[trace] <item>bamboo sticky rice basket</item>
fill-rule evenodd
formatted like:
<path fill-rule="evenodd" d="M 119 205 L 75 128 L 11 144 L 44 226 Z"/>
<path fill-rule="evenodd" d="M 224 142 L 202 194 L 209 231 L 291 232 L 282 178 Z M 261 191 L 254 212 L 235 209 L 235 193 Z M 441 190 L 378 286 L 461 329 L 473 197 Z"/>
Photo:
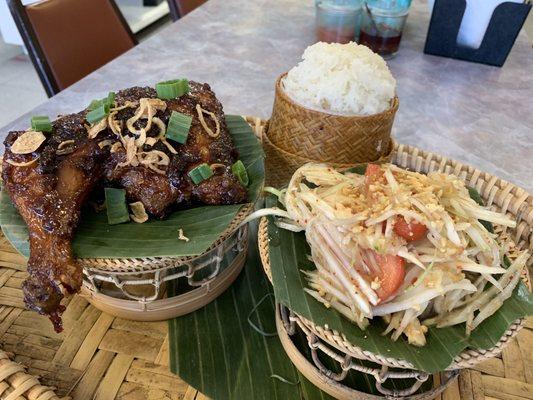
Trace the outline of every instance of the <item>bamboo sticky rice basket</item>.
<path fill-rule="evenodd" d="M 273 144 L 270 140 L 268 134 L 265 132 L 262 137 L 264 150 L 268 161 L 266 165 L 266 184 L 275 187 L 281 187 L 286 185 L 296 170 L 303 165 L 309 162 L 317 162 L 315 160 L 289 153 Z M 334 168 L 342 171 L 366 164 L 364 163 L 327 163 Z M 390 162 L 394 142 L 391 138 L 387 152 L 381 157 L 373 162 L 379 164 Z"/>
<path fill-rule="evenodd" d="M 282 82 L 285 74 L 278 78 L 275 89 L 275 98 L 272 116 L 270 122 L 268 136 L 272 145 L 296 156 L 314 160 L 318 162 L 326 162 L 340 164 L 351 164 L 378 160 L 389 153 L 392 126 L 399 103 L 397 96 L 392 100 L 390 108 L 378 114 L 357 116 L 337 115 L 306 108 L 292 100 L 284 91 Z"/>
<path fill-rule="evenodd" d="M 64 314 L 65 331 L 59 335 L 55 334 L 47 318 L 26 310 L 22 300 L 21 284 L 27 275 L 25 259 L 16 252 L 0 233 L 0 349 L 0 391 L 0 400 L 53 400 L 67 396 L 75 400 L 99 399 L 144 400 L 208 400 L 205 396 L 171 373 L 168 366 L 168 331 L 166 322 L 133 322 L 104 313 L 90 304 L 82 296 L 71 297 Z M 445 392 L 436 397 L 440 400 L 453 400 L 504 399 L 521 400 L 530 399 L 533 391 L 533 320 L 529 319 L 520 333 L 508 341 L 498 356 L 486 359 L 461 371 L 458 380 L 452 382 Z M 528 241 L 533 217 L 531 196 L 512 185 L 476 170 L 406 146 L 397 146 L 394 160 L 404 166 L 442 168 L 465 176 L 476 186 L 485 198 L 492 198 L 492 204 L 522 216 L 517 231 L 518 237 Z M 260 119 L 254 119 L 253 124 L 261 124 Z M 38 385 L 54 388 L 48 390 Z"/>

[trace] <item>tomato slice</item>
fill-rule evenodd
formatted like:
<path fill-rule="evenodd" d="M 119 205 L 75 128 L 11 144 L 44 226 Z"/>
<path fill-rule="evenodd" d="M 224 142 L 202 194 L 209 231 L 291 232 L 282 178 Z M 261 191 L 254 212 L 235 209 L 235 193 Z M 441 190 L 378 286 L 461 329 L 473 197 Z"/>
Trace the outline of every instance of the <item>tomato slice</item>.
<path fill-rule="evenodd" d="M 377 253 L 369 249 L 376 261 L 379 271 L 374 268 L 372 279 L 378 278 L 380 287 L 376 289 L 376 293 L 381 300 L 385 300 L 392 296 L 402 284 L 405 277 L 405 260 L 401 257 L 387 254 L 383 255 Z M 368 164 L 365 173 L 365 186 L 368 194 L 368 186 L 384 180 L 384 175 L 379 165 L 373 164 Z M 385 229 L 385 223 L 382 228 Z M 407 225 L 405 220 L 402 221 Z"/>
<path fill-rule="evenodd" d="M 379 280 L 380 286 L 376 291 L 376 293 L 381 300 L 385 300 L 394 294 L 404 281 L 405 275 L 405 260 L 401 257 L 393 255 L 382 255 L 375 253 L 374 255 L 380 270 L 376 275 Z"/>
<path fill-rule="evenodd" d="M 401 216 L 396 219 L 393 229 L 395 233 L 409 242 L 420 240 L 426 236 L 428 230 L 426 226 L 414 221 L 407 223 L 403 216 Z"/>
<path fill-rule="evenodd" d="M 368 164 L 365 173 L 364 190 L 365 194 L 371 198 L 375 196 L 369 190 L 370 186 L 384 180 L 384 176 L 380 166 L 375 164 Z"/>
<path fill-rule="evenodd" d="M 369 185 L 378 181 L 383 177 L 383 173 L 380 166 L 376 164 L 368 164 L 365 173 L 365 185 Z"/>

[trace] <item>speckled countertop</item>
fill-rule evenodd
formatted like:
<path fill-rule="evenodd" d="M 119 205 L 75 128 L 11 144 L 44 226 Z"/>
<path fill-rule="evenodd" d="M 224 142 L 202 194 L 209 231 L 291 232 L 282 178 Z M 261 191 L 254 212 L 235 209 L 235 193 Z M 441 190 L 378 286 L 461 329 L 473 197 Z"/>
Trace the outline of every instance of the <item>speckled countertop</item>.
<path fill-rule="evenodd" d="M 0 130 L 2 138 L 13 128 L 26 128 L 30 114 L 47 114 L 53 116 L 80 110 L 95 98 L 101 97 L 109 91 L 135 85 L 151 85 L 162 80 L 184 76 L 194 80 L 209 82 L 223 103 L 226 112 L 269 117 L 273 101 L 275 78 L 298 62 L 305 47 L 314 42 L 314 9 L 312 0 L 211 0 L 203 6 L 41 105 L 29 113 Z M 398 93 L 401 103 L 394 127 L 394 133 L 397 140 L 465 162 L 517 184 L 533 193 L 533 75 L 530 68 L 533 63 L 533 51 L 523 32 L 519 37 L 505 65 L 499 68 L 422 54 L 429 18 L 426 2 L 415 0 L 409 18 L 399 54 L 388 63 L 398 82 Z"/>

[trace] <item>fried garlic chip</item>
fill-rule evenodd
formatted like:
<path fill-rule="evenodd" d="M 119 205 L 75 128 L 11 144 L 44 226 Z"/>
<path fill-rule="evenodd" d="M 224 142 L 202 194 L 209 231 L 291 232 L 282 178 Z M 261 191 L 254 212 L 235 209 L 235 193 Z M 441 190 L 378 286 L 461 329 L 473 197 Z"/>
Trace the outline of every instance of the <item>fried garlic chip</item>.
<path fill-rule="evenodd" d="M 131 219 L 135 222 L 138 223 L 142 223 L 146 222 L 149 218 L 145 210 L 144 206 L 142 202 L 138 201 L 139 202 L 130 203 L 130 207 L 133 214 L 130 214 Z"/>
<path fill-rule="evenodd" d="M 42 132 L 32 131 L 27 131 L 18 137 L 13 144 L 10 149 L 13 154 L 28 154 L 33 152 L 37 150 L 46 139 L 46 138 Z"/>

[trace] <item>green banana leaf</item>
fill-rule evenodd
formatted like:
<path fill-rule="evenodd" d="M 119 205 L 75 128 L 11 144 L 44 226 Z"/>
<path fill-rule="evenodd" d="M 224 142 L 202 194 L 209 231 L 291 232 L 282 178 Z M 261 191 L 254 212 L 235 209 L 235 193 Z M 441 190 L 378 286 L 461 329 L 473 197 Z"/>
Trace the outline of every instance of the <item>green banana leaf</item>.
<path fill-rule="evenodd" d="M 275 316 L 272 286 L 265 276 L 258 255 L 256 239 L 256 223 L 252 225 L 247 261 L 243 271 L 232 286 L 214 301 L 196 312 L 169 321 L 170 365 L 172 371 L 198 390 L 215 400 L 328 400 L 333 399 L 306 380 L 292 364 L 276 335 L 267 335 L 275 332 Z M 378 394 L 373 377 L 351 370 L 342 383 L 347 386 L 366 393 Z M 311 356 L 306 337 L 300 332 L 292 337 L 293 343 L 311 361 Z M 319 351 L 318 356 L 323 364 L 332 371 L 339 372 L 340 365 Z M 385 386 L 400 389 L 405 388 L 414 382 L 391 382 Z M 430 378 L 420 390 L 426 390 L 433 384 Z M 178 286 L 171 286 L 170 293 L 179 292 Z M 253 328 L 248 319 L 258 328 Z M 292 383 L 282 382 L 280 378 Z"/>
<path fill-rule="evenodd" d="M 380 319 L 373 320 L 368 328 L 364 331 L 332 309 L 327 308 L 303 291 L 307 284 L 303 271 L 314 270 L 315 266 L 308 258 L 310 250 L 303 233 L 294 233 L 277 227 L 274 222 L 274 217 L 269 218 L 270 259 L 276 300 L 298 314 L 312 321 L 317 325 L 341 332 L 352 343 L 363 349 L 384 356 L 407 360 L 413 364 L 417 369 L 431 373 L 442 371 L 451 364 L 454 358 L 466 348 L 487 349 L 495 345 L 513 321 L 521 317 L 533 314 L 533 297 L 524 284 L 520 283 L 511 296 L 496 313 L 485 321 L 467 337 L 464 324 L 445 328 L 429 328 L 427 335 L 427 344 L 423 347 L 412 346 L 402 337 L 395 342 L 388 336 L 381 335 L 386 326 Z M 267 206 L 276 206 L 276 199 L 272 196 L 267 199 Z"/>
<path fill-rule="evenodd" d="M 106 212 L 96 213 L 93 209 L 88 207 L 82 211 L 82 217 L 73 242 L 73 251 L 78 258 L 111 258 L 160 257 L 169 256 L 176 257 L 197 255 L 202 253 L 216 241 L 232 221 L 242 205 L 230 205 L 228 206 L 206 206 L 173 212 L 166 220 L 151 220 L 142 224 L 131 222 L 118 225 L 108 225 Z M 264 154 L 261 145 L 246 122 L 242 117 L 227 115 L 226 122 L 240 157 L 246 167 L 250 181 L 248 192 L 250 202 L 257 202 L 264 180 Z M 23 255 L 29 256 L 28 234 L 27 227 L 3 189 L 0 198 L 0 223 L 4 234 L 13 246 Z M 190 241 L 186 242 L 178 239 L 178 231 L 181 228 Z"/>
<path fill-rule="evenodd" d="M 229 289 L 207 306 L 190 314 L 169 321 L 170 369 L 186 382 L 214 400 L 334 400 L 331 396 L 319 390 L 297 371 L 286 354 L 277 336 L 270 334 L 275 332 L 275 315 L 272 286 L 265 276 L 258 255 L 256 238 L 257 224 L 252 222 L 248 254 L 244 270 Z M 351 370 L 341 384 L 366 393 L 379 395 L 372 376 Z M 305 334 L 298 332 L 290 338 L 300 351 L 312 363 L 310 351 Z M 340 373 L 340 365 L 319 351 L 319 360 L 330 370 Z M 395 389 L 404 389 L 414 383 L 408 380 L 398 381 L 386 381 L 384 386 Z M 431 377 L 419 391 L 424 391 L 432 387 L 433 382 Z M 170 293 L 179 293 L 179 285 L 172 285 L 169 289 Z M 254 330 L 248 319 L 258 328 Z M 368 367 L 370 363 L 360 362 Z"/>
<path fill-rule="evenodd" d="M 212 399 L 221 400 L 300 400 L 333 400 L 330 396 L 320 391 L 299 374 L 284 351 L 277 335 L 264 335 L 276 332 L 274 305 L 271 286 L 264 274 L 258 256 L 256 238 L 256 227 L 251 234 L 247 260 L 243 271 L 232 286 L 215 300 L 203 308 L 195 312 L 169 321 L 170 369 L 185 381 Z M 248 317 L 263 332 L 259 333 L 248 321 Z M 178 287 L 170 287 L 171 293 L 177 291 Z M 277 376 L 291 383 L 284 382 L 272 375 Z"/>

